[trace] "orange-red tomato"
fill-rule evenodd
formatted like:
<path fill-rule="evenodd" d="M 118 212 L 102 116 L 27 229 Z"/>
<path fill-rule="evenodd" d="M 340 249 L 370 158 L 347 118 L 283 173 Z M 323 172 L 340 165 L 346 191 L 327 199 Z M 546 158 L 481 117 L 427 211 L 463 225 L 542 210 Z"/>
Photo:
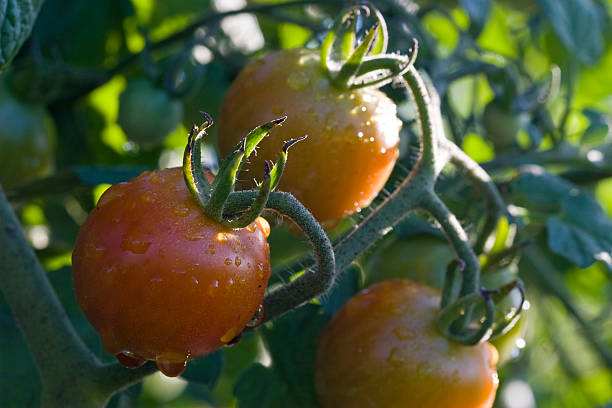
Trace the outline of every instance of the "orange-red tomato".
<path fill-rule="evenodd" d="M 374 285 L 354 296 L 339 310 L 321 336 L 318 347 L 315 382 L 321 408 L 408 408 L 490 408 L 493 403 L 498 383 L 496 369 L 497 351 L 489 343 L 482 343 L 474 347 L 463 346 L 450 341 L 439 333 L 436 323 L 440 299 L 438 291 L 422 284 L 407 280 L 391 280 Z"/>
<path fill-rule="evenodd" d="M 382 188 L 389 176 L 398 156 L 399 131 L 402 123 L 396 116 L 396 106 L 383 92 L 372 88 L 344 91 L 333 86 L 321 66 L 318 54 L 312 50 L 295 49 L 274 52 L 247 64 L 231 86 L 221 106 L 218 133 L 221 156 L 229 154 L 240 139 L 259 124 L 284 115 L 288 118 L 281 128 L 275 130 L 259 144 L 257 157 L 253 157 L 246 168 L 251 171 L 242 175 L 242 188 L 254 188 L 252 179 L 262 172 L 264 159 L 276 160 L 284 142 L 307 134 L 309 138 L 297 145 L 288 162 L 278 189 L 290 192 L 307 207 L 324 226 L 333 227 L 344 217 L 369 204 Z"/>
<path fill-rule="evenodd" d="M 269 225 L 261 217 L 246 228 L 236 230 L 225 227 L 203 215 L 187 188 L 180 167 L 144 173 L 129 182 L 114 185 L 105 192 L 81 228 L 73 255 L 73 277 L 77 299 L 87 318 L 98 332 L 107 351 L 118 356 L 119 361 L 128 366 L 138 366 L 146 360 L 156 360 L 159 369 L 168 376 L 179 375 L 188 360 L 209 353 L 233 340 L 256 314 L 262 302 L 270 272 L 268 237 Z"/>

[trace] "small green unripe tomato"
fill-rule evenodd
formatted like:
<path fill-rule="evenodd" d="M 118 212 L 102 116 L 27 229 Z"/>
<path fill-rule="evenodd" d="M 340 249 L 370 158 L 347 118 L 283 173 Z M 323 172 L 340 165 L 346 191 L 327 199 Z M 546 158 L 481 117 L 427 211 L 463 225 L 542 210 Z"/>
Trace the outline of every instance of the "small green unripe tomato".
<path fill-rule="evenodd" d="M 515 144 L 517 135 L 519 131 L 528 120 L 528 114 L 524 112 L 515 112 L 510 107 L 506 107 L 501 101 L 494 99 L 486 105 L 483 114 L 482 122 L 485 130 L 485 134 L 491 141 L 494 145 L 496 150 L 501 151 L 506 150 Z"/>
<path fill-rule="evenodd" d="M 32 180 L 50 174 L 54 166 L 54 150 L 56 139 L 55 129 L 51 118 L 43 106 L 30 105 L 15 98 L 0 83 L 0 183 L 5 190 Z"/>
<path fill-rule="evenodd" d="M 150 148 L 160 145 L 164 140 L 179 124 L 182 118 L 182 106 L 179 100 L 172 99 L 165 90 L 158 87 L 149 80 L 144 78 L 138 78 L 129 81 L 125 89 L 119 97 L 119 110 L 118 123 L 125 133 L 129 140 L 135 142 L 144 148 Z"/>

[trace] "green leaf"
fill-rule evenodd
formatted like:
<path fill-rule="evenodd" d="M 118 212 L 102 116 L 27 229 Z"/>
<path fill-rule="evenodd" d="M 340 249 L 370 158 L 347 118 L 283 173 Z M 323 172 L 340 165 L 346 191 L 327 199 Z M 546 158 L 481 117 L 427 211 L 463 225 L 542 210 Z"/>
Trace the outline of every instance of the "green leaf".
<path fill-rule="evenodd" d="M 525 166 L 521 168 L 520 175 L 511 181 L 510 186 L 513 196 L 513 201 L 520 205 L 523 205 L 530 208 L 536 208 L 544 210 L 557 211 L 562 200 L 574 190 L 578 190 L 576 186 L 562 179 L 547 172 L 542 167 L 536 166 Z"/>
<path fill-rule="evenodd" d="M 547 221 L 549 246 L 552 251 L 568 259 L 581 268 L 585 268 L 600 260 L 612 271 L 612 222 L 594 198 L 585 194 L 569 195 L 562 202 L 562 211 L 560 216 L 550 216 Z"/>
<path fill-rule="evenodd" d="M 316 339 L 328 320 L 321 307 L 310 304 L 295 310 L 262 327 L 260 331 L 268 347 L 272 362 L 269 368 L 256 363 L 244 371 L 239 379 L 234 390 L 234 394 L 238 399 L 238 408 L 263 407 L 272 408 L 279 407 L 314 408 L 318 407 L 314 386 L 314 364 L 316 353 Z"/>
<path fill-rule="evenodd" d="M 572 55 L 585 64 L 594 64 L 600 59 L 604 50 L 603 31 L 603 17 L 607 12 L 590 0 L 538 0 L 539 4 L 544 15 L 552 26 L 561 42 Z"/>
<path fill-rule="evenodd" d="M 297 406 L 294 401 L 288 394 L 287 386 L 272 368 L 266 367 L 259 363 L 255 363 L 245 370 L 236 383 L 234 390 L 234 394 L 238 400 L 237 408 L 257 408 L 261 407 L 276 408 L 282 408 L 292 406 Z"/>
<path fill-rule="evenodd" d="M 491 8 L 492 4 L 491 0 L 459 0 L 462 7 L 467 13 L 470 19 L 470 31 L 474 37 L 478 36 L 484 27 L 489 15 Z"/>
<path fill-rule="evenodd" d="M 0 71 L 4 68 L 17 53 L 24 42 L 29 37 L 43 0 L 0 0 Z"/>

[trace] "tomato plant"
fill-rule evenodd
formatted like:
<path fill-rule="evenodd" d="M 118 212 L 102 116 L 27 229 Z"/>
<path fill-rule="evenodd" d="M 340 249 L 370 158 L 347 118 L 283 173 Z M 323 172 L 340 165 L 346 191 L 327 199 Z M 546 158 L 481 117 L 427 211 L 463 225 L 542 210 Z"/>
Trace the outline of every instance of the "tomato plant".
<path fill-rule="evenodd" d="M 482 343 L 474 347 L 468 347 L 453 343 L 440 334 L 436 325 L 440 299 L 438 291 L 422 284 L 407 280 L 392 280 L 374 285 L 354 296 L 338 311 L 320 337 L 317 355 L 315 382 L 321 407 L 414 407 L 485 408 L 492 406 L 498 383 L 496 369 L 497 353 L 494 347 L 487 343 Z"/>
<path fill-rule="evenodd" d="M 2 167 L 0 174 L 0 183 L 6 189 L 49 174 L 54 167 L 55 130 L 52 120 L 43 106 L 36 106 L 21 101 L 14 97 L 0 83 L 0 160 Z"/>
<path fill-rule="evenodd" d="M 166 91 L 156 86 L 151 80 L 143 78 L 137 78 L 128 81 L 126 88 L 121 94 L 119 100 L 119 110 L 118 123 L 124 131 L 129 139 L 146 148 L 150 148 L 160 145 L 164 140 L 179 124 L 182 118 L 182 106 L 179 100 L 172 99 Z"/>
<path fill-rule="evenodd" d="M 184 369 L 187 360 L 207 354 L 232 341 L 259 311 L 270 273 L 269 248 L 266 239 L 269 233 L 267 222 L 261 217 L 244 229 L 230 229 L 203 215 L 187 188 L 180 168 L 144 173 L 131 181 L 114 185 L 105 192 L 81 229 L 73 256 L 74 285 L 78 301 L 86 316 L 99 333 L 105 348 L 126 365 L 140 365 L 146 360 L 155 360 L 160 370 L 167 375 L 176 376 Z"/>
<path fill-rule="evenodd" d="M 370 87 L 348 91 L 339 89 L 333 85 L 323 69 L 317 52 L 303 49 L 293 49 L 273 52 L 247 64 L 230 87 L 220 109 L 219 146 L 221 155 L 227 155 L 242 135 L 258 124 L 280 115 L 286 115 L 288 119 L 280 129 L 261 143 L 258 156 L 245 168 L 249 170 L 261 168 L 265 157 L 279 150 L 286 140 L 305 135 L 309 136 L 300 146 L 300 155 L 289 162 L 278 189 L 290 192 L 307 207 L 324 226 L 333 227 L 344 217 L 369 204 L 382 188 L 390 174 L 398 155 L 400 121 L 396 116 L 396 105 L 383 93 Z M 252 187 L 251 180 L 245 177 L 242 187 Z"/>

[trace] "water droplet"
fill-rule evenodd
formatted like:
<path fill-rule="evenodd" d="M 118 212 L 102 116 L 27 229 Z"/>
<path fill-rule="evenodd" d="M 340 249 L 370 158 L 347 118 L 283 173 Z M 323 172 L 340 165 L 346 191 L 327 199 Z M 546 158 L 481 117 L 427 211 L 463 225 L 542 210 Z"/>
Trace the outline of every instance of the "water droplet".
<path fill-rule="evenodd" d="M 173 268 L 170 270 L 174 273 L 180 274 L 184 274 L 187 272 L 183 269 L 179 268 Z"/>
<path fill-rule="evenodd" d="M 370 126 L 371 124 L 371 123 L 369 120 L 365 122 L 366 127 L 367 126 Z"/>
<path fill-rule="evenodd" d="M 431 365 L 427 362 L 422 362 L 417 366 L 417 370 L 416 374 L 418 379 L 424 380 L 429 378 L 430 377 L 432 373 L 432 369 Z"/>
<path fill-rule="evenodd" d="M 160 276 L 155 276 L 150 279 L 151 282 L 162 282 L 163 280 L 164 279 Z"/>
<path fill-rule="evenodd" d="M 260 325 L 263 321 L 264 315 L 264 309 L 263 304 L 260 304 L 257 310 L 250 321 L 248 322 L 246 326 L 249 327 L 256 327 Z"/>
<path fill-rule="evenodd" d="M 400 340 L 407 340 L 411 339 L 415 337 L 415 333 L 404 326 L 398 326 L 392 330 L 396 337 Z"/>
<path fill-rule="evenodd" d="M 359 131 L 357 134 L 358 137 L 361 138 L 365 135 L 364 134 L 362 131 Z"/>
<path fill-rule="evenodd" d="M 188 215 L 189 213 L 189 208 L 185 206 L 175 206 L 172 211 L 174 215 L 181 217 L 184 217 Z"/>
<path fill-rule="evenodd" d="M 106 267 L 104 271 L 105 273 L 109 274 L 117 272 L 117 267 L 116 265 L 113 265 Z"/>
<path fill-rule="evenodd" d="M 117 354 L 116 355 L 117 360 L 124 366 L 128 368 L 136 368 L 142 366 L 146 361 L 146 360 L 138 357 L 133 353 L 129 351 L 124 351 Z"/>
<path fill-rule="evenodd" d="M 121 248 L 128 251 L 132 252 L 136 254 L 142 254 L 146 253 L 152 242 L 144 241 L 138 239 L 132 238 L 126 235 L 122 240 L 121 244 Z"/>
<path fill-rule="evenodd" d="M 375 138 L 374 137 L 370 137 L 369 140 L 370 142 L 374 142 L 375 140 Z"/>
<path fill-rule="evenodd" d="M 363 106 L 359 109 L 363 112 L 366 112 L 367 111 L 367 107 L 365 106 Z"/>
<path fill-rule="evenodd" d="M 455 369 L 452 374 L 451 377 L 451 383 L 459 383 L 461 379 L 461 377 L 458 369 Z"/>
<path fill-rule="evenodd" d="M 219 281 L 217 280 L 213 280 L 209 285 L 207 289 L 207 292 L 209 296 L 212 296 L 215 292 L 215 291 L 219 286 Z"/>
<path fill-rule="evenodd" d="M 150 175 L 150 182 L 153 184 L 160 184 L 166 180 L 164 178 L 160 171 L 155 170 L 157 171 L 153 171 Z"/>
<path fill-rule="evenodd" d="M 310 77 L 307 72 L 302 71 L 300 70 L 291 72 L 286 81 L 287 86 L 293 90 L 300 91 L 304 89 L 309 85 L 310 81 Z"/>
<path fill-rule="evenodd" d="M 233 278 L 229 278 L 227 282 L 230 286 L 234 284 L 234 282 Z"/>
<path fill-rule="evenodd" d="M 386 148 L 382 147 L 380 152 L 383 154 L 387 153 L 386 152 Z"/>
<path fill-rule="evenodd" d="M 150 194 L 143 194 L 140 196 L 140 200 L 145 203 L 153 203 L 155 202 L 155 198 Z"/>
<path fill-rule="evenodd" d="M 239 331 L 239 327 L 231 327 L 220 339 L 220 341 L 224 343 L 228 343 L 233 339 L 235 338 Z"/>
<path fill-rule="evenodd" d="M 165 375 L 169 377 L 175 377 L 181 374 L 185 369 L 187 361 L 171 361 L 167 360 L 160 356 L 156 357 L 156 363 L 159 370 Z"/>
<path fill-rule="evenodd" d="M 226 258 L 224 262 L 226 266 L 227 264 L 228 266 L 232 264 L 232 260 L 230 258 Z"/>
<path fill-rule="evenodd" d="M 387 362 L 394 367 L 400 367 L 402 366 L 404 362 L 404 358 L 401 353 L 399 349 L 397 347 L 393 347 L 390 353 L 387 358 Z"/>
<path fill-rule="evenodd" d="M 238 256 L 236 256 L 235 259 L 235 263 L 236 267 L 239 267 L 241 265 L 242 261 L 240 257 Z"/>
<path fill-rule="evenodd" d="M 242 338 L 242 332 L 240 333 L 224 345 L 227 347 L 232 347 L 239 343 Z"/>
<path fill-rule="evenodd" d="M 198 279 L 194 276 L 191 277 L 192 281 L 196 284 L 200 284 L 199 283 Z"/>

